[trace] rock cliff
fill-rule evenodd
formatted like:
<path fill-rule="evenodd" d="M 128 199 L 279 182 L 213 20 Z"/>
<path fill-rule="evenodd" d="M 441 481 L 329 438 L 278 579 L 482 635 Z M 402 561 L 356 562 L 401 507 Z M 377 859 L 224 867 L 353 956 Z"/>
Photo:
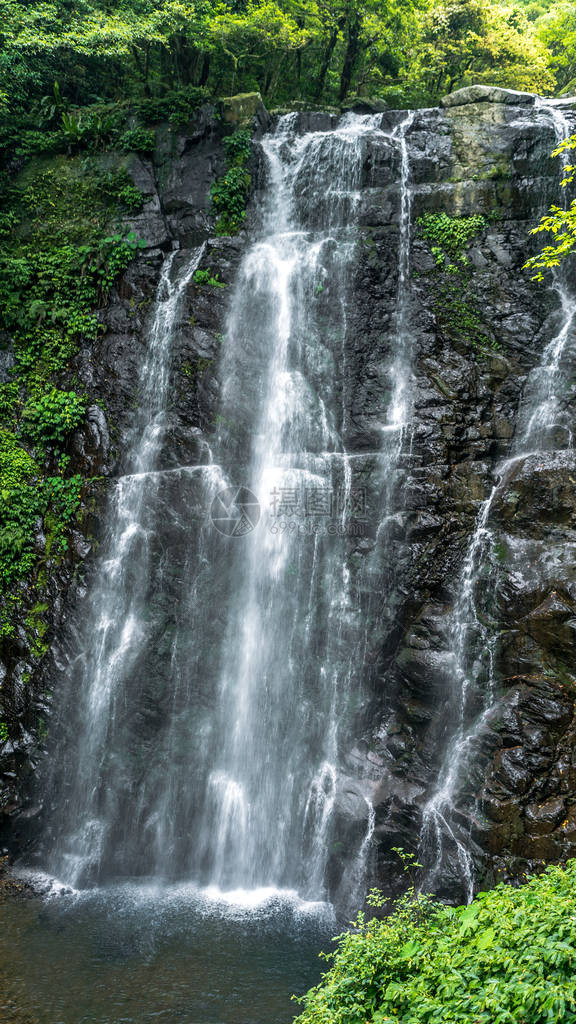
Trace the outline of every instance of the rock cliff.
<path fill-rule="evenodd" d="M 558 195 L 558 168 L 550 156 L 556 140 L 552 119 L 526 95 L 479 88 L 455 95 L 440 109 L 417 111 L 406 134 L 413 216 L 407 318 L 414 349 L 413 421 L 402 464 L 383 566 L 371 562 L 380 520 L 374 504 L 379 427 L 395 335 L 400 203 L 398 149 L 383 138 L 374 141 L 363 169 L 358 239 L 349 284 L 345 356 L 336 386 L 347 396 L 348 450 L 356 454 L 369 501 L 362 536 L 351 540 L 353 557 L 362 564 L 357 597 L 370 623 L 364 701 L 341 753 L 343 777 L 330 871 L 332 890 L 338 889 L 348 841 L 364 824 L 366 794 L 376 811 L 370 868 L 374 884 L 399 886 L 392 847 L 419 848 L 423 809 L 433 793 L 455 725 L 450 626 L 462 567 L 482 502 L 490 496 L 497 468 L 512 452 L 525 385 L 558 325 L 559 303 L 555 290 L 533 284 L 521 270 L 530 246 L 528 231 Z M 479 604 L 498 635 L 494 670 L 498 692 L 489 721 L 474 740 L 474 755 L 456 798 L 454 820 L 466 836 L 480 886 L 576 853 L 576 769 L 573 650 L 576 586 L 572 555 L 576 538 L 576 465 L 564 430 L 555 450 L 518 460 L 493 503 L 496 553 L 475 583 Z M 73 370 L 99 399 L 74 437 L 71 454 L 79 466 L 102 479 L 74 539 L 74 549 L 46 583 L 54 642 L 41 662 L 21 643 L 7 652 L 3 686 L 22 723 L 21 739 L 2 752 L 6 834 L 15 850 L 33 842 L 40 808 L 30 783 L 51 704 L 58 699 L 53 684 L 66 644 L 63 628 L 90 582 L 108 481 L 123 473 L 123 457 L 139 397 L 135 386 L 148 308 L 156 287 L 164 253 L 175 247 L 184 251 L 206 240 L 201 266 L 230 286 L 249 232 L 256 226 L 264 171 L 255 145 L 251 162 L 253 185 L 245 230 L 235 237 L 214 237 L 208 197 L 210 183 L 224 169 L 223 124 L 206 108 L 188 132 L 161 131 L 154 157 L 133 159 L 129 170 L 148 203 L 129 225 L 148 245 L 123 276 L 102 316 L 107 329 L 101 340 L 82 349 Z M 191 280 L 182 311 L 172 364 L 170 427 L 164 442 L 163 465 L 192 463 L 214 427 L 219 393 L 219 368 L 229 291 Z M 463 895 L 457 846 L 445 845 L 434 888 L 453 900 Z M 327 130 L 338 122 L 338 114 L 298 113 L 300 131 Z M 261 107 L 253 124 L 255 141 L 275 123 Z M 337 300 L 328 280 L 317 300 L 328 312 Z M 406 113 L 383 112 L 382 126 L 391 133 Z M 572 386 L 563 398 L 569 416 L 576 400 Z M 443 234 L 440 213 L 449 221 Z"/>

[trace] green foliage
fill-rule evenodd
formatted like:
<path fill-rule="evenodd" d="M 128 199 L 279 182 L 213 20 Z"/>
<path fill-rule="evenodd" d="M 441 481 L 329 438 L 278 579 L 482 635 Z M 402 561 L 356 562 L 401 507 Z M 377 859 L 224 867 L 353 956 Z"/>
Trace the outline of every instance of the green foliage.
<path fill-rule="evenodd" d="M 67 392 L 54 387 L 49 390 L 38 392 L 28 400 L 22 412 L 24 434 L 36 442 L 59 446 L 63 444 L 67 437 L 83 420 L 86 409 L 86 400 L 73 391 Z"/>
<path fill-rule="evenodd" d="M 224 140 L 227 168 L 226 173 L 211 185 L 212 205 L 218 216 L 215 232 L 219 235 L 234 235 L 240 230 L 246 215 L 246 205 L 251 181 L 251 177 L 245 167 L 250 155 L 251 147 L 251 133 L 245 130 L 239 130 Z"/>
<path fill-rule="evenodd" d="M 552 206 L 547 215 L 542 217 L 539 225 L 532 229 L 531 236 L 547 231 L 552 237 L 552 243 L 547 245 L 537 254 L 529 258 L 524 265 L 524 269 L 535 271 L 531 279 L 538 281 L 543 281 L 545 271 L 556 267 L 572 253 L 576 244 L 576 198 L 564 207 Z M 556 157 L 576 148 L 576 134 L 563 141 L 553 152 L 551 156 Z M 564 164 L 564 176 L 561 184 L 564 189 L 573 182 L 576 174 L 576 165 Z"/>
<path fill-rule="evenodd" d="M 0 528 L 0 594 L 8 592 L 15 582 L 28 576 L 36 563 L 35 534 L 43 521 L 52 554 L 62 554 L 67 548 L 66 529 L 78 509 L 83 481 L 79 474 L 66 478 L 60 475 L 43 477 L 39 466 L 25 449 L 21 440 L 11 432 L 0 428 L 0 498 L 2 505 L 2 518 Z M 63 438 L 71 427 L 60 421 L 53 429 Z M 52 409 L 49 414 L 54 418 Z"/>
<path fill-rule="evenodd" d="M 425 5 L 410 58 L 400 72 L 400 79 L 412 88 L 416 86 L 433 101 L 459 87 L 482 82 L 524 90 L 545 93 L 554 87 L 554 76 L 549 66 L 549 56 L 535 25 L 529 21 L 521 4 L 508 4 L 484 0 L 443 0 Z"/>
<path fill-rule="evenodd" d="M 251 177 L 242 167 L 232 167 L 224 176 L 216 181 L 211 187 L 212 202 L 215 210 L 219 215 L 216 225 L 216 235 L 235 235 L 241 228 L 246 216 L 246 204 Z"/>
<path fill-rule="evenodd" d="M 0 115 L 20 116 L 27 125 L 26 146 L 67 146 L 70 152 L 107 147 L 134 123 L 126 123 L 126 103 L 142 125 L 168 120 L 175 125 L 186 124 L 199 104 L 216 95 L 259 90 L 270 105 L 298 100 L 331 103 L 357 96 L 384 96 L 394 106 L 423 105 L 460 86 L 481 81 L 540 92 L 565 87 L 576 77 L 576 34 L 573 5 L 566 0 L 552 4 L 547 0 L 403 0 L 300 0 L 122 0 L 121 4 L 90 0 L 75 5 L 64 0 L 8 0 L 0 10 Z M 113 119 L 119 114 L 110 105 L 124 106 L 122 126 Z"/>
<path fill-rule="evenodd" d="M 227 167 L 243 166 L 250 157 L 252 133 L 246 129 L 239 129 L 223 140 L 223 144 L 226 155 Z"/>
<path fill-rule="evenodd" d="M 78 246 L 67 244 L 40 249 L 32 244 L 22 244 L 15 250 L 0 252 L 0 326 L 14 336 L 17 362 L 20 371 L 36 376 L 48 369 L 55 371 L 64 369 L 73 353 L 80 338 L 95 339 L 101 326 L 92 311 L 102 302 L 118 273 L 128 265 L 138 244 L 134 238 L 115 235 L 89 245 Z"/>
<path fill-rule="evenodd" d="M 546 10 L 541 11 L 535 26 L 540 40 L 546 51 L 551 71 L 555 75 L 558 89 L 561 93 L 565 92 L 569 95 L 573 95 L 575 89 L 576 65 L 576 11 L 573 3 L 568 0 L 561 0 L 556 3 L 546 3 Z"/>
<path fill-rule="evenodd" d="M 4 721 L 0 720 L 0 744 L 4 745 L 8 742 L 9 738 L 8 727 Z"/>
<path fill-rule="evenodd" d="M 180 127 L 187 124 L 201 105 L 209 99 L 210 93 L 207 88 L 188 85 L 179 89 L 166 91 L 162 96 L 137 100 L 134 104 L 134 111 L 137 117 L 145 124 L 167 121 L 174 127 Z"/>
<path fill-rule="evenodd" d="M 440 330 L 449 336 L 460 340 L 481 352 L 489 348 L 499 348 L 498 344 L 486 334 L 474 296 L 467 291 L 472 279 L 472 271 L 466 250 L 473 238 L 487 226 L 487 220 L 481 215 L 466 217 L 452 217 L 443 212 L 418 217 L 417 225 L 419 233 L 429 244 L 436 268 L 432 282 L 432 289 L 434 297 L 434 309 Z"/>
<path fill-rule="evenodd" d="M 48 533 L 48 539 L 51 552 L 62 553 L 68 549 L 67 528 L 75 516 L 79 508 L 84 481 L 81 475 L 75 474 L 70 477 L 52 476 L 45 479 L 44 486 L 46 505 L 44 520 Z"/>
<path fill-rule="evenodd" d="M 34 581 L 43 558 L 59 559 L 67 549 L 67 532 L 79 506 L 83 478 L 70 472 L 68 457 L 58 457 L 83 419 L 89 399 L 70 382 L 70 361 L 81 343 L 93 341 L 102 329 L 96 310 L 103 304 L 116 277 L 127 266 L 140 244 L 133 235 L 107 234 L 107 227 L 128 210 L 140 207 L 143 198 L 124 171 L 103 171 L 97 161 L 58 157 L 33 163 L 5 188 L 3 218 L 0 228 L 0 332 L 12 341 L 15 360 L 12 378 L 0 385 L 0 496 L 2 511 L 0 530 L 0 594 L 3 599 L 0 636 L 12 635 L 18 616 L 18 583 Z M 33 634 L 38 638 L 42 628 L 36 623 Z"/>
<path fill-rule="evenodd" d="M 145 154 L 153 152 L 155 147 L 155 132 L 144 128 L 134 128 L 126 131 L 120 136 L 119 143 L 120 148 L 124 150 Z"/>
<path fill-rule="evenodd" d="M 210 268 L 196 270 L 194 274 L 194 281 L 197 286 L 202 286 L 206 285 L 212 287 L 222 288 L 227 287 L 225 283 L 220 281 L 218 274 L 214 274 Z"/>
<path fill-rule="evenodd" d="M 15 436 L 8 431 L 0 430 L 0 499 L 2 503 L 2 518 L 0 528 L 0 593 L 6 590 L 18 579 L 26 575 L 32 568 L 35 562 L 34 541 L 35 528 L 41 514 L 43 504 L 40 489 L 38 485 L 39 471 L 38 466 Z"/>
<path fill-rule="evenodd" d="M 297 1024 L 486 1024 L 563 1024 L 576 1018 L 576 861 L 570 861 L 565 868 L 554 866 L 518 889 L 503 883 L 490 892 L 479 894 L 470 906 L 453 909 L 416 894 L 413 887 L 395 905 L 394 913 L 384 921 L 359 914 L 352 931 L 339 936 L 332 966 L 319 985 L 303 998 L 305 1008 Z"/>
<path fill-rule="evenodd" d="M 420 235 L 427 240 L 434 243 L 432 250 L 435 256 L 442 252 L 445 256 L 458 259 L 462 261 L 465 249 L 473 238 L 487 226 L 486 218 L 480 215 L 476 215 L 468 217 L 452 217 L 444 213 L 430 213 L 418 218 L 417 223 Z"/>

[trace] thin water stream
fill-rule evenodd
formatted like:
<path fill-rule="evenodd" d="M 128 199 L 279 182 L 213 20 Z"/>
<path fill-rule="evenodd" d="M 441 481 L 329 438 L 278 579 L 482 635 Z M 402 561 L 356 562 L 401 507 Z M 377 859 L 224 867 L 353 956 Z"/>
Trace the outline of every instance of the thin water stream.
<path fill-rule="evenodd" d="M 571 418 L 562 401 L 571 375 L 570 356 L 576 342 L 576 295 L 564 268 L 555 273 L 552 287 L 559 299 L 558 327 L 542 354 L 542 358 L 528 376 L 518 415 L 518 424 L 510 455 L 495 471 L 496 482 L 486 500 L 481 504 L 465 558 L 448 629 L 452 664 L 453 696 L 457 707 L 456 726 L 452 734 L 442 763 L 437 786 L 424 808 L 419 853 L 425 869 L 425 887 L 433 891 L 442 866 L 446 849 L 453 848 L 459 863 L 461 884 L 469 902 L 474 895 L 474 864 L 471 834 L 474 813 L 463 814 L 459 804 L 481 736 L 492 716 L 498 698 L 495 671 L 498 637 L 497 624 L 487 620 L 478 606 L 479 586 L 493 591 L 497 581 L 493 567 L 495 537 L 490 525 L 490 516 L 494 503 L 520 461 L 537 453 L 571 449 L 573 445 L 573 426 Z M 557 146 L 574 130 L 565 113 L 549 101 L 539 100 L 535 113 L 553 126 Z M 565 176 L 560 168 L 560 180 Z"/>

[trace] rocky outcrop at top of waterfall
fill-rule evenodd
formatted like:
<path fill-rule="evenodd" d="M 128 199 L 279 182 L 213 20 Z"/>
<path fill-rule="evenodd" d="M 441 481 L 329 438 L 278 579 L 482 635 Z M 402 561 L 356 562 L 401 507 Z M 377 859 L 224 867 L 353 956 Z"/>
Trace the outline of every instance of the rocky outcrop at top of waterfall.
<path fill-rule="evenodd" d="M 455 707 L 451 619 L 479 509 L 492 492 L 498 467 L 512 454 L 523 397 L 547 346 L 561 328 L 562 307 L 556 290 L 533 284 L 521 270 L 530 246 L 528 231 L 558 196 L 554 125 L 546 107 L 525 94 L 475 86 L 445 100 L 441 109 L 415 111 L 405 132 L 409 175 L 403 177 L 399 131 L 407 112 L 386 111 L 363 146 L 351 236 L 336 233 L 334 246 L 351 245 L 344 268 L 323 244 L 321 279 L 314 280 L 314 323 L 323 336 L 322 361 L 308 348 L 309 377 L 319 389 L 330 379 L 330 404 L 340 404 L 339 435 L 366 497 L 345 544 L 354 584 L 331 613 L 342 617 L 329 657 L 344 660 L 350 635 L 358 642 L 354 615 L 362 616 L 361 685 L 346 692 L 346 724 L 337 737 L 337 780 L 325 769 L 307 795 L 316 815 L 310 858 L 319 834 L 328 845 L 322 868 L 330 894 L 338 893 L 361 851 L 372 883 L 391 890 L 401 886 L 392 847 L 419 848 L 424 810 L 435 793 L 460 710 Z M 162 608 L 153 605 L 157 632 L 129 692 L 130 706 L 116 710 L 145 772 L 146 753 L 166 734 L 168 679 L 164 658 L 185 613 L 173 611 L 181 580 L 184 518 L 202 518 L 201 501 L 181 467 L 209 464 L 213 437 L 226 435 L 226 451 L 241 465 L 249 465 L 252 343 L 249 334 L 234 366 L 248 387 L 222 406 L 231 296 L 249 246 L 258 238 L 270 169 L 260 144 L 253 146 L 251 199 L 244 231 L 232 238 L 213 236 L 207 197 L 210 183 L 223 168 L 222 127 L 205 111 L 188 133 L 165 132 L 162 152 L 132 165 L 136 183 L 146 178 L 152 197 L 133 228 L 150 243 L 124 275 L 105 313 L 107 332 L 79 355 L 74 372 L 102 397 L 103 406 L 74 439 L 78 458 L 96 460 L 106 493 L 129 468 L 146 329 L 166 254 L 177 247 L 173 270 L 177 276 L 204 241 L 199 265 L 225 288 L 187 279 L 172 336 L 167 408 L 154 465 L 167 473 L 162 484 L 153 555 L 162 561 Z M 546 450 L 520 454 L 493 501 L 489 520 L 495 543 L 473 583 L 477 618 L 494 638 L 495 698 L 482 728 L 476 731 L 451 811 L 451 824 L 473 858 L 475 886 L 515 877 L 545 861 L 576 855 L 576 734 L 573 651 L 576 610 L 576 469 L 568 425 L 574 416 L 574 349 L 568 340 L 560 380 L 562 416 L 549 428 Z M 34 853 L 42 819 L 50 819 L 52 795 L 41 798 L 31 782 L 45 731 L 38 718 L 62 721 L 57 684 L 76 647 L 82 601 L 94 583 L 98 554 L 93 540 L 107 536 L 105 493 L 85 521 L 88 539 L 78 536 L 77 561 L 85 557 L 81 574 L 69 563 L 49 584 L 56 640 L 40 666 L 15 644 L 3 681 L 24 708 L 22 741 L 2 753 L 5 841 L 42 861 L 42 849 Z M 400 336 L 410 347 L 408 418 L 401 426 L 392 484 L 384 487 L 381 471 Z M 436 890 L 452 900 L 465 896 L 457 843 L 446 842 L 435 880 Z M 239 793 L 222 774 L 211 781 L 215 813 L 233 829 L 246 825 Z M 409 183 L 410 250 L 402 311 L 398 309 L 402 220 L 402 181 Z M 291 138 L 334 130 L 341 121 L 335 113 L 294 113 Z M 214 579 L 207 639 L 216 642 L 224 588 L 226 555 L 221 550 L 222 573 Z M 462 244 L 452 245 L 437 217 L 478 218 Z M 485 712 L 485 678 L 478 672 L 465 708 L 468 726 Z M 197 636 L 190 635 L 178 664 L 197 659 L 200 680 L 213 669 Z M 241 760 L 231 735 L 220 735 L 216 744 L 224 771 Z M 180 767 L 187 759 L 178 718 L 167 749 Z M 336 450 L 328 421 L 323 437 L 306 441 L 312 454 Z M 260 109 L 253 135 L 259 144 L 278 124 Z M 207 697 L 200 683 L 176 697 L 202 710 Z M 202 550 L 196 562 L 184 564 L 191 586 L 201 585 Z M 165 864 L 162 842 L 181 841 L 157 830 L 157 865 Z M 218 865 L 222 850 L 208 842 L 200 856 Z M 299 568 L 296 555 L 282 572 L 297 594 L 291 567 Z M 314 230 L 314 211 L 303 215 L 302 231 Z M 322 833 L 327 800 L 330 804 L 330 833 Z M 346 290 L 345 329 L 337 311 Z M 326 686 L 326 716 L 336 715 Z M 319 415 L 311 387 L 308 408 Z M 246 315 L 263 316 L 258 302 Z M 285 785 L 282 800 L 296 799 Z M 479 637 L 472 628 L 470 653 Z M 84 840 L 98 845 L 97 831 Z"/>

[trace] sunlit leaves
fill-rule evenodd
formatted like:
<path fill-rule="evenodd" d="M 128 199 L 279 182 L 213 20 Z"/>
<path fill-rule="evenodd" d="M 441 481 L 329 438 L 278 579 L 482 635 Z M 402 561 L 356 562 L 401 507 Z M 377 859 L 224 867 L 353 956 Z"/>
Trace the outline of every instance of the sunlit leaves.
<path fill-rule="evenodd" d="M 397 902 L 394 914 L 383 921 L 358 916 L 354 930 L 340 935 L 332 966 L 318 987 L 307 994 L 299 1024 L 455 1024 L 562 1024 L 576 1017 L 576 861 L 570 861 L 566 868 L 552 867 L 520 888 L 500 884 L 490 892 L 480 894 L 470 907 L 448 908 L 416 896 L 413 890 Z"/>
<path fill-rule="evenodd" d="M 572 201 L 564 207 L 553 205 L 537 226 L 530 233 L 534 235 L 545 232 L 552 236 L 550 243 L 543 247 L 541 251 L 527 260 L 523 268 L 534 272 L 533 279 L 537 281 L 543 281 L 545 271 L 559 266 L 565 258 L 571 254 L 576 244 L 576 199 Z M 565 140 L 553 151 L 552 156 L 556 157 L 576 148 L 576 135 Z M 576 170 L 572 165 L 564 164 L 562 186 L 566 187 L 573 182 Z"/>

